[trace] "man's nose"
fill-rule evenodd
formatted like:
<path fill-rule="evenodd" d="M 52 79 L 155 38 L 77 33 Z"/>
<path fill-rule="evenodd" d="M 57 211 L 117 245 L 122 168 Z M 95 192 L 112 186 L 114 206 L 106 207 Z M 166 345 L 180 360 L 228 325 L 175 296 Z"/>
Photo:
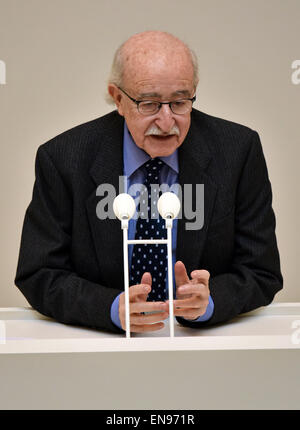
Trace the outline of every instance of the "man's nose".
<path fill-rule="evenodd" d="M 171 110 L 170 106 L 167 104 L 163 104 L 157 114 L 157 117 L 155 121 L 156 124 L 163 132 L 168 133 L 174 125 L 175 124 L 175 120 L 173 112 Z"/>

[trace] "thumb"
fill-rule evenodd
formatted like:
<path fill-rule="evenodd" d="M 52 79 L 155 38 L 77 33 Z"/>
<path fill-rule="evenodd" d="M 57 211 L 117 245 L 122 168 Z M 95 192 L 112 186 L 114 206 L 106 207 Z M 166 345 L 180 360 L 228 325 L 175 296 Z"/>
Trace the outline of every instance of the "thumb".
<path fill-rule="evenodd" d="M 150 272 L 145 272 L 142 276 L 141 280 L 141 284 L 147 284 L 151 286 L 152 284 L 152 278 Z"/>
<path fill-rule="evenodd" d="M 149 272 L 145 272 L 142 276 L 141 280 L 141 284 L 146 284 L 150 286 L 151 288 L 152 283 L 152 278 L 150 273 Z M 147 299 L 148 295 L 151 290 L 152 289 L 150 288 L 148 293 L 146 293 L 140 296 L 140 299 L 147 301 Z"/>
<path fill-rule="evenodd" d="M 187 273 L 184 263 L 181 261 L 177 261 L 174 268 L 176 284 L 177 287 L 181 285 L 189 283 L 190 280 Z"/>

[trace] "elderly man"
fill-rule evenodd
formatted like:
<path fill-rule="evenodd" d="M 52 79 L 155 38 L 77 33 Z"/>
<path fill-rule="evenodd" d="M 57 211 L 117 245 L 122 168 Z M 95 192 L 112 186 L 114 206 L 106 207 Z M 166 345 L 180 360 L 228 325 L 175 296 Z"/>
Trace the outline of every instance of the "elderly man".
<path fill-rule="evenodd" d="M 269 304 L 283 285 L 275 234 L 275 219 L 271 204 L 272 194 L 266 166 L 258 134 L 247 127 L 207 115 L 191 108 L 195 99 L 198 80 L 197 62 L 193 53 L 184 43 L 172 35 L 161 32 L 145 32 L 133 36 L 120 47 L 115 56 L 108 91 L 118 110 L 65 132 L 38 148 L 36 163 L 36 179 L 32 200 L 25 216 L 17 274 L 15 282 L 32 306 L 40 312 L 64 323 L 76 324 L 119 332 L 125 330 L 125 314 L 122 259 L 122 238 L 119 220 L 113 218 L 99 219 L 96 208 L 102 197 L 97 190 L 100 184 L 111 184 L 118 190 L 120 177 L 125 176 L 126 186 L 142 183 L 149 190 L 154 183 L 171 185 L 204 184 L 204 224 L 196 230 L 187 228 L 187 219 L 184 213 L 173 228 L 173 258 L 176 287 L 174 305 L 174 314 L 180 324 L 196 328 L 226 321 L 241 313 Z M 130 319 L 132 332 L 156 331 L 162 328 L 168 315 L 168 302 L 166 283 L 166 257 L 161 245 L 134 246 L 130 253 Z M 153 220 L 149 212 L 145 218 L 138 217 L 130 221 L 129 236 L 139 238 L 165 237 L 165 230 L 161 218 Z M 193 208 L 199 195 L 193 194 Z"/>

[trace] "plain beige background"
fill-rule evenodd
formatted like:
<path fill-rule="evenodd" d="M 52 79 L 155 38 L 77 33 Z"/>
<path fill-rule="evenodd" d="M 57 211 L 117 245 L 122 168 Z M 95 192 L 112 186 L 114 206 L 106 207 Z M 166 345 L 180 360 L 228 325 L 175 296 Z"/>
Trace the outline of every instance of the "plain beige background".
<path fill-rule="evenodd" d="M 107 113 L 113 108 L 104 101 L 107 80 L 114 51 L 122 42 L 134 33 L 152 29 L 170 31 L 187 42 L 198 54 L 200 66 L 200 80 L 195 107 L 207 113 L 247 125 L 259 132 L 261 138 L 273 188 L 273 204 L 277 221 L 277 235 L 285 284 L 283 290 L 276 296 L 275 301 L 300 301 L 298 278 L 299 161 L 300 131 L 300 86 L 292 83 L 292 62 L 300 58 L 299 34 L 300 0 L 147 0 L 9 0 L 0 0 L 0 59 L 6 63 L 6 84 L 0 86 L 1 211 L 0 215 L 1 243 L 0 254 L 1 274 L 0 307 L 29 305 L 14 283 L 24 213 L 30 201 L 34 179 L 34 160 L 38 146 L 64 130 Z"/>

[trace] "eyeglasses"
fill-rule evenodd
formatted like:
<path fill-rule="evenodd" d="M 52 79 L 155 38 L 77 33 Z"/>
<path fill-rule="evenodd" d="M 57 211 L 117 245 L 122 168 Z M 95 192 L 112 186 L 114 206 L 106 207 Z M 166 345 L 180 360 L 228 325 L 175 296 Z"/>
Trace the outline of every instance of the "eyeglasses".
<path fill-rule="evenodd" d="M 169 102 L 150 101 L 138 100 L 135 99 L 126 93 L 122 88 L 118 87 L 128 98 L 134 102 L 137 106 L 138 111 L 143 115 L 147 116 L 148 115 L 153 115 L 157 113 L 160 109 L 163 104 L 168 104 L 171 110 L 175 114 L 182 115 L 187 113 L 191 111 L 193 103 L 196 99 L 196 94 L 193 98 L 182 99 Z"/>

